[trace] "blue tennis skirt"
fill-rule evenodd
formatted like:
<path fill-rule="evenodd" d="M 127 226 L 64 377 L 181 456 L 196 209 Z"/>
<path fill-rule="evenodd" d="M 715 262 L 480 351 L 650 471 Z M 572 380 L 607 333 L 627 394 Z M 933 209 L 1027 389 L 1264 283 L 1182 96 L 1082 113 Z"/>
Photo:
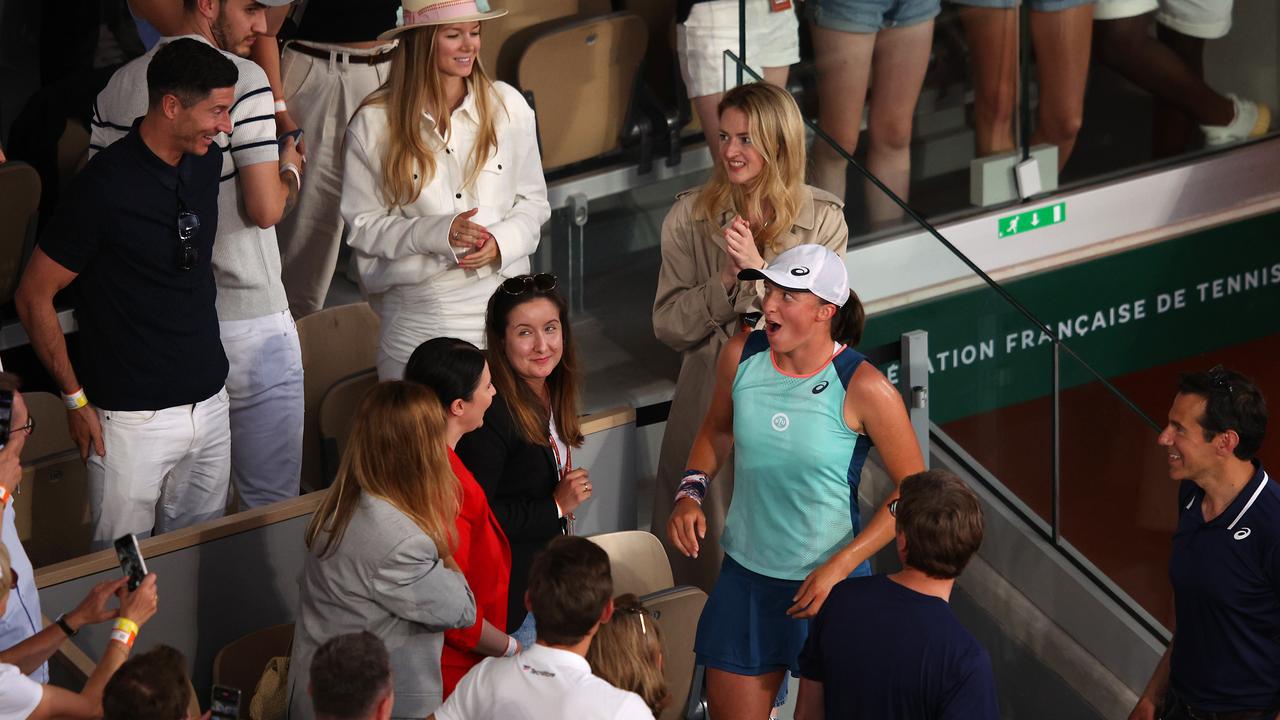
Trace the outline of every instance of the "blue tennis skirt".
<path fill-rule="evenodd" d="M 756 676 L 787 668 L 798 677 L 797 659 L 807 637 L 810 621 L 795 619 L 785 614 L 802 582 L 772 578 L 748 570 L 726 554 L 718 578 L 699 620 L 695 642 L 695 651 L 699 664 L 740 675 Z"/>

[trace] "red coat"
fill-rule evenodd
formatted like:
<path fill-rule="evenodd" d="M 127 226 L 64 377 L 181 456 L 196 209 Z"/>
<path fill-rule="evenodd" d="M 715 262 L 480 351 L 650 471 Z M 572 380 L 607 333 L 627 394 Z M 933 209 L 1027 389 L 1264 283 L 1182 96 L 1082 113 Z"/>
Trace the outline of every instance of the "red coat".
<path fill-rule="evenodd" d="M 449 458 L 453 472 L 459 480 L 463 494 L 462 504 L 456 520 L 457 540 L 454 556 L 472 591 L 476 602 L 476 623 L 470 627 L 446 631 L 441 663 L 445 698 L 450 695 L 462 677 L 485 657 L 472 651 L 479 641 L 484 620 L 500 630 L 505 629 L 508 609 L 508 588 L 512 561 L 509 543 L 490 506 L 484 491 L 454 451 L 449 449 Z"/>

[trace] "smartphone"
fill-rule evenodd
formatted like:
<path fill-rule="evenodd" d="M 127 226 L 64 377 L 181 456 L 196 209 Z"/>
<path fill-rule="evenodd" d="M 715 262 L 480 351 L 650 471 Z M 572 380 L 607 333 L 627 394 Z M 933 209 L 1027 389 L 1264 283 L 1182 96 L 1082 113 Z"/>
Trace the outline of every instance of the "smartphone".
<path fill-rule="evenodd" d="M 121 568 L 128 580 L 128 589 L 132 592 L 141 584 L 147 573 L 147 569 L 139 548 L 136 536 L 132 534 L 128 534 L 114 541 L 114 545 Z"/>
<path fill-rule="evenodd" d="M 295 140 L 295 144 L 301 141 L 301 137 L 303 133 L 303 129 L 299 128 L 282 135 L 278 138 L 279 148 L 283 149 L 288 138 L 293 137 Z"/>
<path fill-rule="evenodd" d="M 214 685 L 212 689 L 210 710 L 211 714 L 211 720 L 237 720 L 239 716 L 241 697 L 241 693 L 239 689 L 218 685 Z"/>

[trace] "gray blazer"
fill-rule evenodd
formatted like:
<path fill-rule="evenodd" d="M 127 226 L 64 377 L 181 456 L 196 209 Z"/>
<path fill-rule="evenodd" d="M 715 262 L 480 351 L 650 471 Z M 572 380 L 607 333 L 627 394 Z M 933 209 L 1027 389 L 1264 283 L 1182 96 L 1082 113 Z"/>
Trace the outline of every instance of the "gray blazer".
<path fill-rule="evenodd" d="M 442 703 L 441 653 L 444 630 L 471 626 L 475 619 L 475 600 L 462 574 L 447 569 L 440 560 L 434 542 L 406 516 L 386 501 L 363 494 L 341 541 L 330 556 L 320 559 L 316 556 L 328 535 L 322 533 L 305 561 L 300 581 L 300 595 L 289 673 L 289 719 L 313 720 L 314 714 L 308 690 L 311 658 L 320 645 L 333 636 L 367 629 L 387 643 L 393 673 L 395 698 L 393 716 L 400 718 L 425 718 Z"/>

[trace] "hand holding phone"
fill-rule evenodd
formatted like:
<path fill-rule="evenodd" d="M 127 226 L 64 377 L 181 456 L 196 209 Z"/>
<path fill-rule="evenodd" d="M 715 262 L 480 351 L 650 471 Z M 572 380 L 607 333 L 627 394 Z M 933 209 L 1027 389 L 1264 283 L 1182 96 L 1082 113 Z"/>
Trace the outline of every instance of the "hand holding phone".
<path fill-rule="evenodd" d="M 295 142 L 295 146 L 300 143 L 303 132 L 303 128 L 297 128 L 297 129 L 287 132 L 278 138 L 279 148 L 282 149 L 284 148 L 288 139 L 293 138 Z"/>
<path fill-rule="evenodd" d="M 130 592 L 135 591 L 147 575 L 147 569 L 139 548 L 136 536 L 131 533 L 115 540 L 114 546 L 122 571 L 128 579 L 127 587 Z"/>

